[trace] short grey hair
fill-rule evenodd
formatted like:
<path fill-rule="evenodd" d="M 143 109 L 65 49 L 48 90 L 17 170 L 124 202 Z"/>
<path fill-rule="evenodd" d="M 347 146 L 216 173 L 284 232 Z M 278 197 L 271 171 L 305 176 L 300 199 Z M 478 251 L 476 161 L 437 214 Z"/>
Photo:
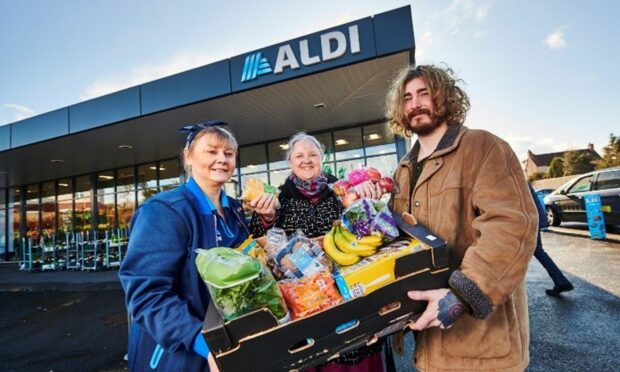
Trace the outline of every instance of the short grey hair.
<path fill-rule="evenodd" d="M 286 160 L 290 162 L 290 158 L 294 145 L 298 142 L 306 140 L 312 143 L 318 149 L 321 156 L 321 162 L 323 161 L 324 157 L 325 148 L 323 144 L 318 141 L 315 137 L 306 133 L 302 131 L 297 133 L 291 137 L 288 142 L 288 148 L 286 154 Z"/>

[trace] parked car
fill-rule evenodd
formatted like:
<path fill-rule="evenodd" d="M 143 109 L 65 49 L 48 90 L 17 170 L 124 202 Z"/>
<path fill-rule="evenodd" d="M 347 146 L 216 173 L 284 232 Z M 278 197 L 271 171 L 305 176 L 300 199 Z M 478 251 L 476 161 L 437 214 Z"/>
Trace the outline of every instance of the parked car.
<path fill-rule="evenodd" d="M 600 193 L 605 225 L 620 225 L 620 167 L 613 168 L 603 169 L 580 175 L 571 180 L 544 198 L 544 202 L 546 209 L 548 222 L 552 226 L 558 226 L 562 222 L 587 222 L 584 200 L 584 195 Z"/>
<path fill-rule="evenodd" d="M 548 195 L 552 193 L 555 189 L 547 188 L 543 188 L 541 189 L 536 189 L 535 192 L 537 195 L 541 200 Z"/>

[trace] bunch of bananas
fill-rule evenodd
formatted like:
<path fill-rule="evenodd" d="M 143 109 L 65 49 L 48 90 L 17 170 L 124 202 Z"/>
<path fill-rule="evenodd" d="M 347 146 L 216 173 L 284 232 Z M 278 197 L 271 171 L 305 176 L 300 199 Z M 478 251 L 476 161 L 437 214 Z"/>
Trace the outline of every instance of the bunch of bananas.
<path fill-rule="evenodd" d="M 372 256 L 382 244 L 382 236 L 376 235 L 372 235 L 358 238 L 351 232 L 344 227 L 337 221 L 332 227 L 330 231 L 324 236 L 323 247 L 325 252 L 333 261 L 342 266 L 347 266 L 352 265 L 360 261 L 364 257 Z"/>

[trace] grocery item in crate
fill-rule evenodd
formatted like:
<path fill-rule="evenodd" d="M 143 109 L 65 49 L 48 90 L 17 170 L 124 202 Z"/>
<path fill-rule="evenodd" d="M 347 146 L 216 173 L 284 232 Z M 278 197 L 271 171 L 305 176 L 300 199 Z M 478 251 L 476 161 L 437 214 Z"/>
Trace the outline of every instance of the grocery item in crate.
<path fill-rule="evenodd" d="M 292 319 L 301 318 L 324 310 L 341 303 L 342 298 L 335 286 L 331 273 L 327 271 L 320 271 L 310 275 L 296 279 L 286 279 L 279 282 L 279 286 L 290 309 Z"/>
<path fill-rule="evenodd" d="M 341 219 L 341 223 L 350 231 L 359 237 L 377 234 L 383 235 L 384 242 L 390 242 L 399 236 L 397 225 L 386 203 L 379 200 L 373 200 L 366 197 L 355 202 L 344 210 Z"/>
<path fill-rule="evenodd" d="M 250 235 L 244 242 L 242 242 L 240 246 L 234 249 L 249 256 L 258 259 L 262 264 L 266 264 L 267 254 L 263 247 Z"/>
<path fill-rule="evenodd" d="M 320 246 L 315 240 L 308 238 L 299 230 L 288 240 L 287 244 L 280 249 L 272 253 L 275 268 L 287 278 L 299 278 L 323 270 L 331 271 L 332 267 L 331 261 L 328 259 Z"/>
<path fill-rule="evenodd" d="M 383 243 L 383 238 L 381 234 L 367 236 L 359 238 L 353 234 L 345 227 L 341 225 L 340 221 L 335 221 L 331 229 L 325 236 L 323 240 L 323 249 L 332 261 L 342 266 L 346 266 L 354 264 L 360 261 L 363 257 L 367 257 L 376 253 L 379 248 Z"/>
<path fill-rule="evenodd" d="M 339 268 L 337 273 L 334 273 L 334 277 L 339 290 L 345 300 L 365 295 L 395 280 L 395 263 L 397 258 L 429 248 L 417 239 L 413 238 L 397 240 L 384 247 L 374 255 L 366 258 L 353 265 Z"/>
<path fill-rule="evenodd" d="M 213 302 L 223 319 L 228 321 L 263 307 L 268 308 L 276 318 L 284 321 L 287 317 L 287 311 L 277 283 L 268 269 L 257 260 L 231 248 L 221 247 L 217 247 L 206 250 L 202 249 L 197 249 L 196 265 L 202 278 L 206 283 Z"/>

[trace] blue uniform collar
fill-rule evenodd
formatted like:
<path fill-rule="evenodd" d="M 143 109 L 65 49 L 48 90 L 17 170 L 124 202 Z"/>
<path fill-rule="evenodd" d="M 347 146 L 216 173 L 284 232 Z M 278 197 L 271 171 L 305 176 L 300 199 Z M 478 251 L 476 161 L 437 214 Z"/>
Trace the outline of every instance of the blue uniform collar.
<path fill-rule="evenodd" d="M 194 179 L 190 177 L 186 184 L 186 186 L 192 194 L 198 201 L 201 213 L 205 215 L 212 215 L 217 213 L 216 207 L 213 204 L 200 188 Z M 220 193 L 220 202 L 223 208 L 229 208 L 229 202 L 228 197 L 223 190 Z"/>

